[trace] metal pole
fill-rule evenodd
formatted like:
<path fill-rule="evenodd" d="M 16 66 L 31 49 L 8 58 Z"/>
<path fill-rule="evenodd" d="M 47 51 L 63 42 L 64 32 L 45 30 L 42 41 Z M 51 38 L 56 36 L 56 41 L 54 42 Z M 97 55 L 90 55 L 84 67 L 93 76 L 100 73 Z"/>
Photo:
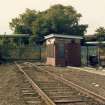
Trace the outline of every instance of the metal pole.
<path fill-rule="evenodd" d="M 99 67 L 101 65 L 100 58 L 100 45 L 98 45 L 98 61 Z"/>
<path fill-rule="evenodd" d="M 41 60 L 41 44 L 39 44 L 40 52 L 40 62 Z"/>
<path fill-rule="evenodd" d="M 87 47 L 87 67 L 89 65 L 88 58 L 89 54 L 88 53 L 88 44 Z"/>

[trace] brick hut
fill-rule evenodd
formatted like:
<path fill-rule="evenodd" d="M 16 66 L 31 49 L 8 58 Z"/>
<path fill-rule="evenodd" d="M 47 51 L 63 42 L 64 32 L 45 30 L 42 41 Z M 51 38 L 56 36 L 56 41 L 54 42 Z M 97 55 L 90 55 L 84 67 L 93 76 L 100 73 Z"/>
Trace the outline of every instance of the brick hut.
<path fill-rule="evenodd" d="M 81 64 L 81 48 L 80 41 L 82 38 L 81 36 L 65 35 L 55 34 L 52 34 L 45 36 L 47 49 L 46 48 L 47 56 L 46 64 L 56 66 L 80 66 Z"/>

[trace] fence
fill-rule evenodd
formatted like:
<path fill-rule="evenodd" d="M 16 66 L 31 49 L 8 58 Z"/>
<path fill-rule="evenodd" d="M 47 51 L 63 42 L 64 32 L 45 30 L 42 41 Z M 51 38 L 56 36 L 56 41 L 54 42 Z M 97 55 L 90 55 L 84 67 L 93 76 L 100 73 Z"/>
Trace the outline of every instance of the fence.
<path fill-rule="evenodd" d="M 2 59 L 9 60 L 31 60 L 44 61 L 46 58 L 46 49 L 45 45 L 36 44 L 34 40 L 32 40 L 30 44 L 28 41 L 30 41 L 30 37 L 23 37 L 19 36 L 21 37 L 1 37 L 0 40 L 0 44 L 1 44 L 0 47 L 0 57 L 2 57 Z M 27 41 L 28 43 L 25 42 Z M 25 40 L 22 40 L 23 39 Z M 2 45 L 1 43 L 2 42 Z"/>
<path fill-rule="evenodd" d="M 46 53 L 45 49 L 47 49 L 43 46 L 41 46 L 35 45 L 37 46 L 29 47 L 20 47 L 16 48 L 6 47 L 1 47 L 0 50 L 2 58 L 6 60 L 37 60 L 44 61 L 46 58 Z"/>

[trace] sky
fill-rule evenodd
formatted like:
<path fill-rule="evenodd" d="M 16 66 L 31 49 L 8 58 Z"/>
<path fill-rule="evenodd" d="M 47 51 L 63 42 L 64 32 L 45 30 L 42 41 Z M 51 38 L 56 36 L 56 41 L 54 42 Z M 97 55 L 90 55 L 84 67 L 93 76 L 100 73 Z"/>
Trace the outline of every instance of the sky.
<path fill-rule="evenodd" d="M 27 9 L 25 8 L 34 9 L 38 11 L 41 11 L 47 9 L 51 6 L 55 4 L 61 4 L 66 6 L 70 5 L 74 7 L 77 11 L 78 12 L 82 14 L 82 19 L 81 17 L 80 23 L 84 24 L 88 24 L 89 26 L 86 34 L 89 35 L 94 34 L 95 30 L 100 26 L 101 26 L 105 27 L 105 0 L 0 0 L 1 1 L 0 4 L 0 34 L 4 34 L 6 32 L 8 34 L 12 33 L 12 32 L 9 27 L 9 22 L 11 22 L 11 19 L 17 17 L 18 17 L 18 15 L 22 13 Z"/>

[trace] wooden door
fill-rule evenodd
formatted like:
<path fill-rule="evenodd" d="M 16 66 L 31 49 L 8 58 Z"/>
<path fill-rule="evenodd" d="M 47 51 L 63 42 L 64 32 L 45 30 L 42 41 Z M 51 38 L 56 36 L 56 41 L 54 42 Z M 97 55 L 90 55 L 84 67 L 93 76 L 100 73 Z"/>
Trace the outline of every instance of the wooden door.
<path fill-rule="evenodd" d="M 81 56 L 80 52 L 81 52 L 80 48 L 80 44 L 74 43 L 68 43 L 70 44 L 66 44 L 65 49 L 65 53 L 66 65 L 69 66 L 80 66 L 81 64 Z"/>

